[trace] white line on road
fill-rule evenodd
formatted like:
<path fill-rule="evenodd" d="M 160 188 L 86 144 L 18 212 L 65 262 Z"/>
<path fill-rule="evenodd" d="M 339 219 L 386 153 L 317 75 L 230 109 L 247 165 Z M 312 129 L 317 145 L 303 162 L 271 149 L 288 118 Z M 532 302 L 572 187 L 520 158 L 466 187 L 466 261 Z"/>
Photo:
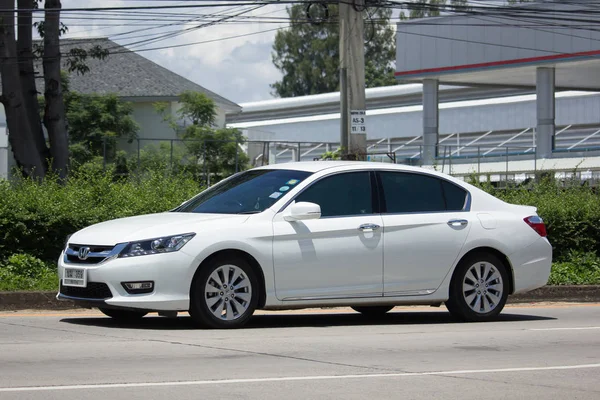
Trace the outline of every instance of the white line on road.
<path fill-rule="evenodd" d="M 574 330 L 593 330 L 600 329 L 600 325 L 596 327 L 579 327 L 551 328 L 544 328 L 528 329 L 531 331 L 553 331 Z"/>
<path fill-rule="evenodd" d="M 128 383 L 71 385 L 57 386 L 21 387 L 12 387 L 0 388 L 0 392 L 18 392 L 41 391 L 73 390 L 119 388 L 159 387 L 172 386 L 215 385 L 251 383 L 287 382 L 294 381 L 340 380 L 343 379 L 363 379 L 386 378 L 428 376 L 455 375 L 497 373 L 539 371 L 566 370 L 585 369 L 600 368 L 600 364 L 584 364 L 582 365 L 554 366 L 546 367 L 531 367 L 473 370 L 465 370 L 397 373 L 379 374 L 335 375 L 307 376 L 296 376 L 264 378 L 231 379 L 219 380 L 178 381 L 164 382 Z"/>

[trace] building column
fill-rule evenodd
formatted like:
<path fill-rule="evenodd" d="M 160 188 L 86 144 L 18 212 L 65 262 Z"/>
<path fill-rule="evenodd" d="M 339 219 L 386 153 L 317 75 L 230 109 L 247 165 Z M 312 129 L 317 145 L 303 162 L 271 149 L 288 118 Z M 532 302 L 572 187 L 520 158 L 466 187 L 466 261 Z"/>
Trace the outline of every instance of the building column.
<path fill-rule="evenodd" d="M 554 147 L 555 129 L 555 68 L 539 67 L 536 71 L 536 92 L 537 118 L 536 141 L 536 158 L 551 158 Z"/>
<path fill-rule="evenodd" d="M 439 87 L 438 80 L 434 79 L 425 79 L 423 82 L 423 148 L 422 153 L 423 161 L 423 165 L 433 165 L 437 154 L 437 146 L 439 139 L 439 110 L 438 89 Z"/>

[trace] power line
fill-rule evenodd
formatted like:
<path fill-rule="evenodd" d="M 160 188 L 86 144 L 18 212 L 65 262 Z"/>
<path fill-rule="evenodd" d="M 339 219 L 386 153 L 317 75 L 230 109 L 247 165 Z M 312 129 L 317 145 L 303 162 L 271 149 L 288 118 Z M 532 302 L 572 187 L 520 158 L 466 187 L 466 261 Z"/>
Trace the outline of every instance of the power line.
<path fill-rule="evenodd" d="M 130 46 L 146 46 L 161 40 L 164 40 L 181 35 L 193 30 L 224 23 L 241 23 L 249 21 L 260 21 L 259 18 L 251 16 L 243 16 L 241 12 L 234 16 L 214 13 L 222 18 L 219 20 L 206 22 L 206 23 L 180 31 L 171 31 L 164 33 L 156 33 L 145 35 L 140 35 L 134 38 L 145 38 L 147 39 L 112 47 L 110 50 Z M 539 50 L 520 46 L 512 46 L 493 43 L 489 43 L 475 40 L 441 37 L 434 35 L 420 34 L 412 32 L 408 33 L 412 35 L 458 41 L 470 43 L 527 50 Z M 182 44 L 156 47 L 144 49 L 127 49 L 127 51 L 148 51 L 182 47 L 197 44 L 208 43 L 217 41 L 222 39 L 203 41 Z M 290 21 L 290 19 L 284 17 L 279 19 L 271 18 L 271 23 L 281 23 Z M 234 35 L 223 39 L 224 40 L 248 36 L 256 33 Z M 429 24 L 434 25 L 440 25 L 439 21 L 429 23 L 424 20 L 419 20 L 418 24 L 425 25 Z M 539 29 L 538 21 L 539 17 L 535 18 L 531 17 L 537 23 L 530 25 Z M 509 28 L 514 26 L 513 25 L 502 23 L 497 25 Z M 560 54 L 562 53 L 551 50 L 541 50 L 545 52 Z M 285 28 L 276 28 L 259 32 L 262 33 Z M 489 17 L 502 17 L 497 13 L 492 13 Z M 308 20 L 304 21 L 292 21 L 295 23 L 308 23 Z M 172 23 L 166 25 L 178 25 L 184 23 L 180 22 L 178 23 Z M 260 2 L 253 2 L 254 5 L 259 4 L 264 5 Z M 476 26 L 476 24 L 469 23 L 468 26 Z M 501 16 L 505 18 L 509 19 L 514 17 Z M 114 36 L 126 35 L 122 33 Z M 405 4 L 403 3 L 393 2 L 396 4 Z M 236 7 L 241 7 L 238 2 Z M 300 2 L 289 2 L 292 3 L 302 3 Z M 450 25 L 457 25 L 454 22 Z M 118 54 L 118 52 L 113 52 L 113 54 Z M 503 11 L 507 8 L 502 7 Z M 210 14 L 201 14 L 204 16 Z M 524 15 L 520 18 L 526 18 Z M 490 24 L 481 24 L 488 26 Z M 478 13 L 477 16 L 482 16 Z M 570 28 L 566 25 L 565 28 Z M 138 31 L 143 31 L 147 28 Z M 134 37 L 128 38 L 133 39 Z"/>

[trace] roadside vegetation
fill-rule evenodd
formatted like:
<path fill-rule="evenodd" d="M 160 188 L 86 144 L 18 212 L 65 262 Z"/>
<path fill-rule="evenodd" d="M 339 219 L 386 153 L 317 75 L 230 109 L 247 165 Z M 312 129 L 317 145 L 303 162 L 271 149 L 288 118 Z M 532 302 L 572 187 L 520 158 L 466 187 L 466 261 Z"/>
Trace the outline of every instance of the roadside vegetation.
<path fill-rule="evenodd" d="M 548 283 L 554 285 L 579 285 L 600 284 L 600 195 L 597 188 L 593 188 L 577 180 L 561 182 L 551 178 L 542 178 L 537 182 L 532 181 L 524 184 L 516 184 L 503 188 L 495 188 L 490 183 L 476 184 L 482 189 L 510 203 L 535 206 L 539 215 L 544 219 L 548 233 L 548 238 L 553 247 L 553 266 L 551 275 Z"/>
<path fill-rule="evenodd" d="M 92 160 L 73 171 L 66 182 L 51 176 L 41 182 L 23 178 L 12 182 L 0 181 L 0 290 L 53 290 L 57 288 L 56 261 L 69 234 L 92 224 L 111 219 L 170 210 L 203 189 L 193 174 L 166 172 L 160 169 L 147 169 L 142 173 L 119 176 L 110 164 L 105 171 L 101 162 Z M 600 283 L 600 195 L 594 190 L 585 186 L 564 187 L 552 180 L 544 180 L 535 184 L 502 189 L 497 189 L 485 183 L 480 187 L 511 203 L 537 206 L 539 214 L 547 223 L 548 235 L 554 249 L 554 264 L 549 284 L 560 285 L 573 284 L 580 285 Z"/>

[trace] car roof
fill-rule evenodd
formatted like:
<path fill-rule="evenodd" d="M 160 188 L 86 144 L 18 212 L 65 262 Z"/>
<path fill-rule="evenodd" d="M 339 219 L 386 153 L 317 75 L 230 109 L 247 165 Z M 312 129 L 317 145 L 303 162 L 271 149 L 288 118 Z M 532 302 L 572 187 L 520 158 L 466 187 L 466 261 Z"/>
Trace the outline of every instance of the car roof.
<path fill-rule="evenodd" d="M 422 168 L 390 163 L 354 161 L 299 161 L 297 162 L 288 162 L 268 165 L 256 168 L 257 169 L 283 169 L 304 171 L 314 173 L 333 168 L 354 167 L 362 167 L 366 169 L 391 169 L 407 171 L 422 171 L 426 170 Z M 427 169 L 426 171 L 435 174 L 435 171 Z"/>

